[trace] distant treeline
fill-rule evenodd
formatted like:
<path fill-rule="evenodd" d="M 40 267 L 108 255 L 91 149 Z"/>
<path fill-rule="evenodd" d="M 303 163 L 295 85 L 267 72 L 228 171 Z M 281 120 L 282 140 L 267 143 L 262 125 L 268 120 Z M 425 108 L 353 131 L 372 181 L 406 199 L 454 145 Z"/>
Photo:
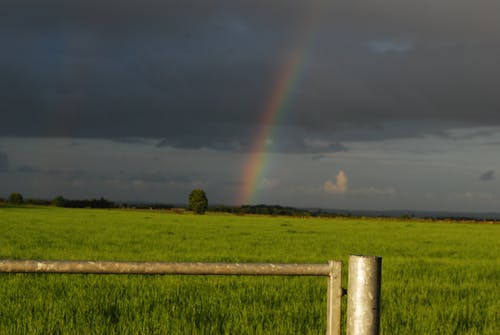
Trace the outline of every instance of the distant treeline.
<path fill-rule="evenodd" d="M 79 199 L 75 200 L 67 199 L 61 196 L 58 196 L 52 200 L 40 199 L 27 198 L 25 199 L 20 193 L 14 192 L 6 199 L 0 198 L 0 203 L 19 206 L 20 205 L 35 205 L 46 206 L 51 205 L 60 207 L 77 208 L 113 208 L 118 207 L 115 203 L 102 197 L 98 199 Z"/>
<path fill-rule="evenodd" d="M 308 216 L 315 216 L 319 213 L 307 210 L 290 207 L 286 207 L 278 205 L 267 205 L 262 204 L 258 205 L 229 206 L 220 205 L 218 206 L 211 206 L 207 209 L 212 212 L 221 212 L 244 215 L 245 214 L 250 214 L 291 216 L 299 216 L 303 217 Z"/>
<path fill-rule="evenodd" d="M 121 203 L 116 203 L 102 197 L 98 199 L 67 199 L 60 195 L 51 200 L 35 199 L 24 199 L 20 193 L 14 193 L 7 199 L 0 198 L 0 203 L 3 202 L 15 205 L 29 204 L 30 205 L 51 205 L 59 207 L 72 208 L 123 208 L 138 209 L 169 210 L 176 210 L 180 212 L 187 210 L 187 206 L 156 203 L 137 203 L 133 202 Z M 222 205 L 211 205 L 207 211 L 216 212 L 230 213 L 238 215 L 252 214 L 263 215 L 284 216 L 317 217 L 338 216 L 340 215 L 316 210 L 301 209 L 277 205 L 270 205 L 261 204 L 257 205 L 230 206 Z"/>
<path fill-rule="evenodd" d="M 113 208 L 117 207 L 115 203 L 102 197 L 98 199 L 82 199 L 74 200 L 66 199 L 61 196 L 57 196 L 50 204 L 60 207 L 73 208 Z"/>
<path fill-rule="evenodd" d="M 239 206 L 213 205 L 208 207 L 208 211 L 213 212 L 231 213 L 237 215 L 243 215 L 250 214 L 280 216 L 309 217 L 364 217 L 397 218 L 407 220 L 417 219 L 459 221 L 488 222 L 496 222 L 500 221 L 500 214 L 492 213 L 469 215 L 462 215 L 450 213 L 430 213 L 422 212 L 413 214 L 409 212 L 399 211 L 376 212 L 372 211 L 353 211 L 355 212 L 314 209 L 304 209 L 275 205 L 270 205 L 260 204 L 258 205 L 245 205 Z M 58 196 L 52 200 L 27 198 L 26 199 L 19 193 L 13 193 L 7 198 L 0 197 L 0 205 L 36 205 L 45 206 L 50 205 L 69 208 L 118 208 L 139 209 L 162 210 L 169 210 L 181 213 L 187 211 L 187 205 L 157 203 L 135 202 L 116 203 L 102 197 L 98 199 L 67 199 L 61 196 Z"/>

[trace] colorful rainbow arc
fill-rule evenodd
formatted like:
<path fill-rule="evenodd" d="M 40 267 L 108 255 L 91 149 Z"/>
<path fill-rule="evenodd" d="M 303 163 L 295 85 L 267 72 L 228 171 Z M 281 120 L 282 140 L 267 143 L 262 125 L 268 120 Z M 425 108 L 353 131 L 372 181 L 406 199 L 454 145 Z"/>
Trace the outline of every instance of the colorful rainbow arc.
<path fill-rule="evenodd" d="M 260 122 L 260 127 L 257 132 L 252 143 L 249 158 L 243 168 L 243 183 L 238 196 L 237 203 L 241 205 L 246 204 L 251 204 L 256 200 L 256 196 L 268 163 L 269 151 L 272 140 L 272 134 L 277 125 L 287 110 L 293 96 L 293 93 L 301 78 L 301 74 L 306 63 L 308 51 L 308 46 L 311 42 L 315 26 L 312 22 L 317 22 L 316 18 L 319 11 L 319 7 L 313 7 L 304 25 L 305 28 L 295 50 L 287 60 L 278 75 L 272 93 L 265 105 Z"/>

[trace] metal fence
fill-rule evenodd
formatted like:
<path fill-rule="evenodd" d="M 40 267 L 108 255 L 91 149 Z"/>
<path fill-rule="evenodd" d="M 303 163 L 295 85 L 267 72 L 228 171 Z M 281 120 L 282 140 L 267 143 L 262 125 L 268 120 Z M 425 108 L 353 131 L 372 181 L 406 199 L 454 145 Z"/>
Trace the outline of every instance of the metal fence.
<path fill-rule="evenodd" d="M 157 275 L 235 275 L 258 276 L 323 276 L 328 277 L 327 299 L 327 335 L 340 335 L 341 324 L 342 270 L 342 263 L 338 261 L 330 261 L 326 264 L 283 264 L 261 263 L 200 263 L 130 262 L 76 261 L 46 261 L 24 260 L 0 260 L 0 273 L 53 273 L 76 274 L 124 274 Z M 347 335 L 374 335 L 379 333 L 379 310 L 381 271 L 381 258 L 372 256 L 350 256 L 349 263 L 348 283 L 347 322 Z"/>

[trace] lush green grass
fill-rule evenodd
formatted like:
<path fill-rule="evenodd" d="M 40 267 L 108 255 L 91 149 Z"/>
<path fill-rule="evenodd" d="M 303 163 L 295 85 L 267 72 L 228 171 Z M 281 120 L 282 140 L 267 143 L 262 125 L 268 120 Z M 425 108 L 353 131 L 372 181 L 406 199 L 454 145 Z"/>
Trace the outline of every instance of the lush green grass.
<path fill-rule="evenodd" d="M 149 211 L 60 209 L 43 207 L 0 208 L 0 259 L 41 259 L 157 261 L 298 262 L 325 262 L 330 259 L 342 259 L 345 265 L 349 254 L 369 254 L 383 256 L 382 312 L 381 329 L 383 334 L 499 334 L 500 225 L 493 225 L 373 219 L 300 219 L 296 218 L 216 215 L 197 216 Z M 310 334 L 323 334 L 326 327 L 326 278 L 166 276 L 131 276 L 0 274 L 0 334 Z"/>

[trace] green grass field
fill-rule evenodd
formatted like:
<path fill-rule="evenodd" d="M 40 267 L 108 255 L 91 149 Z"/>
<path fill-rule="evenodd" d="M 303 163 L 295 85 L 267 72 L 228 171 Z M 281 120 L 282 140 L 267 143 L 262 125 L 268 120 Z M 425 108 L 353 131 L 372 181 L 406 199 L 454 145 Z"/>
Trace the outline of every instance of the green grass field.
<path fill-rule="evenodd" d="M 387 219 L 310 219 L 206 214 L 201 216 L 151 211 L 71 209 L 44 207 L 0 208 L 0 259 L 163 261 L 255 262 L 304 262 L 323 263 L 330 259 L 343 259 L 345 271 L 349 254 L 379 255 L 383 257 L 381 334 L 500 334 L 500 225 Z M 326 278 L 317 277 L 128 276 L 105 275 L 0 274 L 0 334 L 324 334 L 326 327 Z M 344 270 L 344 288 L 347 275 Z"/>

